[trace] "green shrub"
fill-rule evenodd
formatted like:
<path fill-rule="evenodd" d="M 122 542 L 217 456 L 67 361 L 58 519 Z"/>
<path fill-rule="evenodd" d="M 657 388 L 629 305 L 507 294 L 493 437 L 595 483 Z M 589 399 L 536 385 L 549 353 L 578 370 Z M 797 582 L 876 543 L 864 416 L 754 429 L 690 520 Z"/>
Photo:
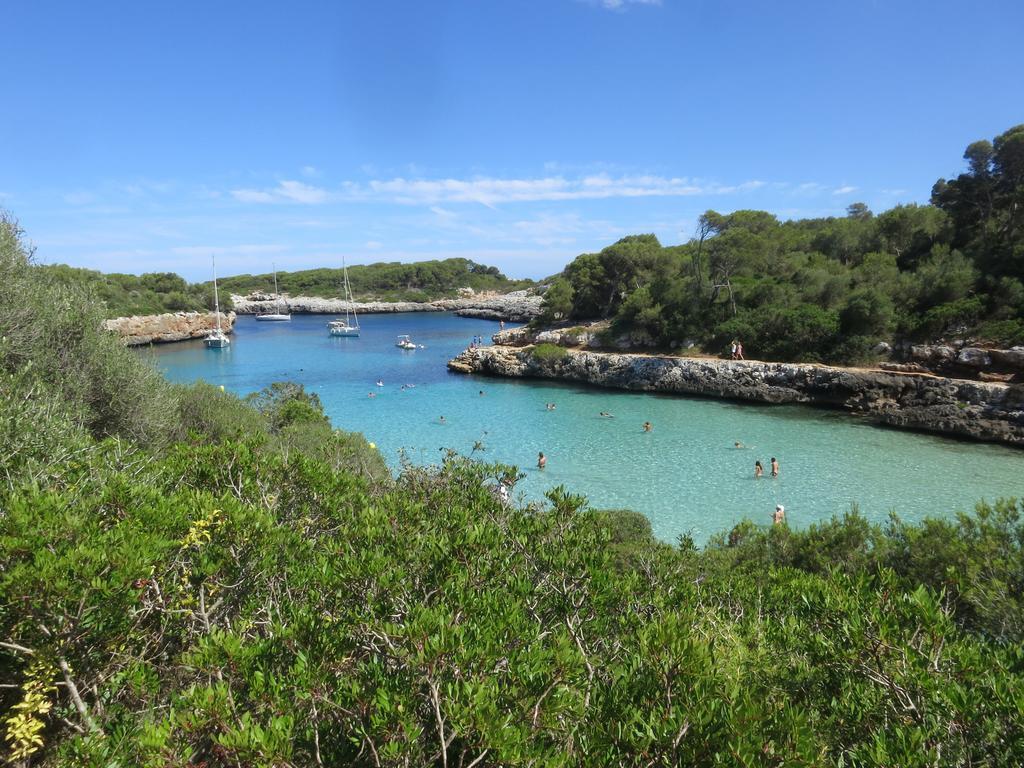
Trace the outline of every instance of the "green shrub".
<path fill-rule="evenodd" d="M 543 362 L 557 362 L 566 358 L 569 354 L 566 349 L 556 344 L 548 343 L 543 343 L 533 346 L 531 354 L 537 360 Z"/>

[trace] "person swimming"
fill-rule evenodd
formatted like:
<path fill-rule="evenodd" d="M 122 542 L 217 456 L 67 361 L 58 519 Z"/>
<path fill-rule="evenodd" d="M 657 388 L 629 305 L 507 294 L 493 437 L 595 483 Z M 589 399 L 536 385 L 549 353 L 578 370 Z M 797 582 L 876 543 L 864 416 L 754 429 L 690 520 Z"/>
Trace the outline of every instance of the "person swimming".
<path fill-rule="evenodd" d="M 439 417 L 439 423 L 444 424 L 448 423 L 446 421 L 445 415 L 444 417 L 443 415 Z"/>
<path fill-rule="evenodd" d="M 611 413 L 606 411 L 599 412 L 599 416 L 605 418 L 614 418 L 614 417 Z"/>
<path fill-rule="evenodd" d="M 642 426 L 644 432 L 651 432 L 653 428 L 653 426 L 651 422 L 647 421 L 645 421 Z"/>
<path fill-rule="evenodd" d="M 762 478 L 764 470 L 761 463 L 758 459 L 755 464 L 754 472 L 755 478 Z"/>
<path fill-rule="evenodd" d="M 544 470 L 546 466 L 547 460 L 546 456 L 543 452 L 539 452 L 538 457 L 537 464 L 538 470 Z"/>
<path fill-rule="evenodd" d="M 556 404 L 553 402 L 549 403 L 546 403 L 546 410 L 551 411 L 557 410 L 556 409 Z"/>
<path fill-rule="evenodd" d="M 780 504 L 777 504 L 774 511 L 773 516 L 773 525 L 782 525 L 785 521 L 785 513 L 784 506 Z"/>
<path fill-rule="evenodd" d="M 737 449 L 742 449 L 745 447 L 742 442 L 737 441 L 735 442 L 734 443 L 734 448 Z"/>
<path fill-rule="evenodd" d="M 776 458 L 772 457 L 770 461 L 771 469 L 771 475 L 774 479 L 779 476 L 780 470 L 779 464 Z"/>

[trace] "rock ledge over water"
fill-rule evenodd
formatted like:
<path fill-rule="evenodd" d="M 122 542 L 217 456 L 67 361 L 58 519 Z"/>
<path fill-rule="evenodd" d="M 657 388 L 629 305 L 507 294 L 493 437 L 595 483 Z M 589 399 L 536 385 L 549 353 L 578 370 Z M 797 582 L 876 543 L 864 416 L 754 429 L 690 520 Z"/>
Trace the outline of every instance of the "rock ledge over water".
<path fill-rule="evenodd" d="M 206 337 L 215 327 L 216 321 L 214 313 L 198 312 L 179 312 L 154 315 L 123 317 L 104 321 L 104 329 L 118 333 L 128 346 L 137 346 L 155 343 L 163 343 L 187 340 Z M 221 326 L 225 333 L 232 333 L 235 316 L 235 312 L 221 313 Z"/>
<path fill-rule="evenodd" d="M 466 350 L 447 364 L 452 371 L 499 376 L 547 378 L 621 389 L 714 397 L 776 404 L 795 403 L 842 409 L 884 425 L 935 432 L 986 441 L 1024 445 L 1024 386 L 945 378 L 931 375 L 806 364 L 794 364 L 564 350 L 537 356 L 533 347 L 497 346 Z"/>

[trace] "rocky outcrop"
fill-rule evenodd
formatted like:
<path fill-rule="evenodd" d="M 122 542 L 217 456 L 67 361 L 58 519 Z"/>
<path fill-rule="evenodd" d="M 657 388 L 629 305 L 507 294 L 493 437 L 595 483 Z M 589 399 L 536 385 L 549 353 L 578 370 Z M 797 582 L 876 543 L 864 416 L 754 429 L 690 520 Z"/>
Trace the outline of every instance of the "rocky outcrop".
<path fill-rule="evenodd" d="M 454 312 L 459 315 L 515 322 L 527 322 L 540 314 L 542 297 L 527 291 L 518 291 L 506 294 L 487 294 L 483 293 L 452 299 L 444 299 L 431 302 L 358 302 L 350 303 L 344 300 L 315 297 L 291 297 L 284 299 L 289 310 L 295 313 L 338 314 L 353 309 L 360 313 L 433 312 Z M 263 294 L 251 294 L 247 297 L 232 295 L 234 310 L 240 314 L 255 314 L 272 311 L 279 304 L 275 297 Z"/>
<path fill-rule="evenodd" d="M 1024 378 L 1024 347 L 1013 347 L 1009 349 L 995 349 L 971 346 L 962 342 L 953 344 L 933 345 L 911 345 L 906 353 L 908 364 L 925 366 L 930 371 L 944 375 L 957 377 L 1000 378 L 999 374 L 1008 374 L 1017 380 Z"/>
<path fill-rule="evenodd" d="M 180 341 L 205 337 L 216 327 L 215 313 L 185 312 L 155 315 L 123 317 L 104 321 L 105 329 L 119 334 L 128 346 L 133 346 Z M 221 326 L 225 333 L 232 333 L 235 316 L 235 312 L 221 313 Z"/>
<path fill-rule="evenodd" d="M 534 355 L 532 347 L 491 346 L 467 350 L 448 363 L 452 371 L 500 376 L 549 378 L 622 389 L 704 396 L 769 403 L 798 403 L 842 409 L 881 424 L 1024 446 L 1024 386 L 944 378 L 931 375 L 802 364 L 771 363 L 565 350 L 560 354 Z"/>

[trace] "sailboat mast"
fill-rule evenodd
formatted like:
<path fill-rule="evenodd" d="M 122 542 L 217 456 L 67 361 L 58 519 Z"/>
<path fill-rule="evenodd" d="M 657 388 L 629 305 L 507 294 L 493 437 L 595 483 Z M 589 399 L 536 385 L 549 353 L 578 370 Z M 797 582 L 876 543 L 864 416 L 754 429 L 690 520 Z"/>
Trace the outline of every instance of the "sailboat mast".
<path fill-rule="evenodd" d="M 213 279 L 215 294 L 215 310 L 216 326 L 218 334 L 221 332 L 220 316 L 219 311 L 219 300 L 215 262 L 215 256 L 211 256 L 213 272 Z"/>
<path fill-rule="evenodd" d="M 276 264 L 272 263 L 272 267 L 274 276 L 274 282 L 275 304 L 277 308 L 278 312 L 280 312 L 280 297 L 278 289 L 278 285 L 276 275 Z"/>

